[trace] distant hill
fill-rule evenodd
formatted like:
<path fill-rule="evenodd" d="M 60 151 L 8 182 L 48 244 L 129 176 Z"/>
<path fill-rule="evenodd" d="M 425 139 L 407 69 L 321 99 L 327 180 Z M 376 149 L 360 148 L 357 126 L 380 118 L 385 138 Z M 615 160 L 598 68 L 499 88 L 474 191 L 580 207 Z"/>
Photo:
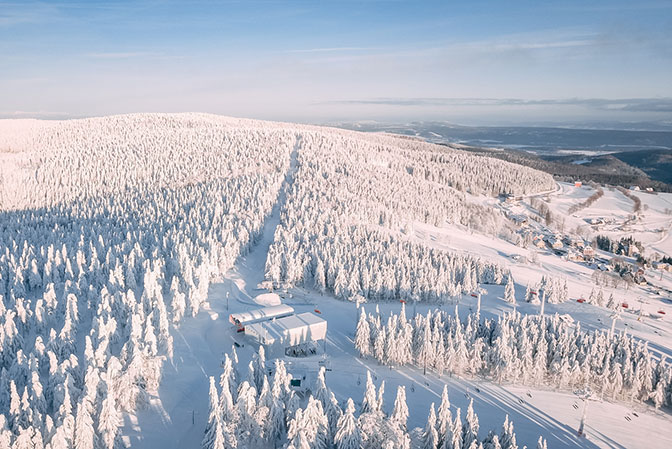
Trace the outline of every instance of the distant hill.
<path fill-rule="evenodd" d="M 645 152 L 638 151 L 617 153 L 612 156 L 632 166 L 640 169 L 648 175 L 652 179 L 667 183 L 672 184 L 672 150 L 650 150 Z"/>
<path fill-rule="evenodd" d="M 569 156 L 539 155 L 525 151 L 493 149 L 482 147 L 470 147 L 462 146 L 461 149 L 530 167 L 552 174 L 557 181 L 592 181 L 602 184 L 608 184 L 629 187 L 633 185 L 637 185 L 643 188 L 650 187 L 657 191 L 672 192 L 672 185 L 661 178 L 654 178 L 654 175 L 664 173 L 664 168 L 651 175 L 644 170 L 623 161 L 618 157 L 621 153 L 602 155 L 590 157 L 573 155 Z M 639 154 L 643 160 L 649 152 L 642 150 L 630 154 Z"/>
<path fill-rule="evenodd" d="M 544 127 L 472 127 L 455 125 L 439 122 L 414 122 L 407 124 L 350 123 L 338 125 L 345 128 L 374 132 L 388 132 L 421 138 L 427 141 L 465 150 L 539 169 L 551 174 L 558 180 L 565 181 L 578 180 L 625 186 L 638 185 L 642 187 L 651 187 L 658 191 L 672 191 L 672 131 L 583 129 Z"/>
<path fill-rule="evenodd" d="M 458 143 L 472 146 L 527 150 L 538 154 L 545 153 L 572 152 L 586 151 L 599 153 L 629 151 L 672 149 L 672 131 L 605 129 L 584 129 L 552 127 L 494 126 L 465 126 L 449 124 L 444 122 L 414 122 L 406 124 L 386 124 L 366 122 L 340 123 L 338 127 L 362 131 L 381 131 L 420 137 L 433 143 Z"/>

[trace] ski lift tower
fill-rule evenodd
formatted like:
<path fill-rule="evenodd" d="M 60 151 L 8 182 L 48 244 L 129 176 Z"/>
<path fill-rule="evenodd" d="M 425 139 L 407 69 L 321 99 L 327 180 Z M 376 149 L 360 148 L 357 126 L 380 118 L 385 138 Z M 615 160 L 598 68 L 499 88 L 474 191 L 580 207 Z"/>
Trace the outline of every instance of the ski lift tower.
<path fill-rule="evenodd" d="M 643 309 L 642 305 L 645 303 L 649 304 L 643 298 L 639 297 L 637 301 L 640 303 L 639 311 L 639 315 L 637 319 L 637 321 L 640 321 L 641 323 L 643 316 Z"/>
<path fill-rule="evenodd" d="M 481 305 L 482 294 L 487 294 L 487 292 L 484 288 L 480 287 L 478 287 L 475 292 L 471 294 L 472 298 L 474 295 L 477 299 L 477 305 L 476 316 L 477 320 L 480 319 Z"/>
<path fill-rule="evenodd" d="M 413 318 L 415 318 L 417 314 L 417 303 L 418 303 L 420 299 L 418 294 L 417 293 L 413 293 L 415 294 L 412 294 L 411 298 L 413 302 Z"/>
<path fill-rule="evenodd" d="M 598 399 L 593 396 L 592 392 L 589 387 L 586 386 L 584 389 L 575 391 L 574 394 L 583 400 L 584 405 L 581 419 L 577 434 L 580 437 L 586 437 L 585 429 L 585 425 L 587 418 L 588 402 L 591 400 L 595 401 Z"/>
<path fill-rule="evenodd" d="M 612 322 L 609 334 L 609 338 L 612 338 L 614 334 L 616 321 L 618 320 L 622 320 L 623 319 L 621 316 L 622 307 L 618 307 L 618 310 L 613 312 L 611 315 Z"/>

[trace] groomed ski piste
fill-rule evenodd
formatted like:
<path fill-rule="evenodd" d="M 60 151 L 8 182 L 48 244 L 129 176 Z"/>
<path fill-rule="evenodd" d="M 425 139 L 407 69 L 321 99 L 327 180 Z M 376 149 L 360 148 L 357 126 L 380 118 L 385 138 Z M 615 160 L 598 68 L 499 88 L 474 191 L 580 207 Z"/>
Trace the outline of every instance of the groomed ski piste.
<path fill-rule="evenodd" d="M 64 151 L 63 143 L 49 147 L 49 130 L 59 124 L 0 122 L 5 140 L 0 142 L 4 224 L 22 210 L 82 201 L 81 184 L 97 195 L 110 195 L 151 182 L 158 189 L 180 188 L 212 179 L 253 176 L 255 170 L 269 175 L 268 190 L 251 219 L 249 237 L 234 221 L 229 232 L 239 238 L 239 250 L 224 254 L 227 238 L 209 260 L 205 278 L 193 261 L 194 280 L 185 287 L 171 285 L 167 274 L 156 277 L 169 308 L 170 328 L 157 323 L 155 349 L 144 349 L 148 361 L 158 358 L 164 362 L 158 389 L 146 382 L 146 397 L 133 408 L 116 401 L 120 419 L 114 431 L 98 422 L 110 408 L 97 402 L 104 395 L 117 394 L 108 364 L 122 345 L 113 342 L 107 354 L 85 355 L 85 336 L 90 335 L 96 347 L 103 332 L 85 322 L 101 315 L 94 298 L 79 299 L 80 321 L 71 351 L 101 374 L 97 390 L 88 393 L 77 378 L 72 381 L 72 415 L 89 399 L 96 435 L 106 448 L 118 444 L 133 448 L 201 447 L 209 417 L 209 378 L 219 379 L 226 354 L 237 353 L 237 369 L 243 379 L 258 347 L 228 321 L 229 314 L 259 308 L 253 298 L 269 290 L 258 288 L 264 281 L 274 283 L 283 301 L 299 313 L 317 311 L 329 323 L 324 355 L 327 384 L 343 409 L 349 397 L 360 408 L 369 372 L 376 386 L 385 381 L 383 412 L 391 414 L 398 386 L 405 386 L 409 433 L 425 426 L 431 402 L 438 407 L 446 385 L 453 413 L 466 411 L 471 400 L 480 422 L 482 440 L 490 429 L 498 433 L 506 417 L 514 423 L 518 446 L 535 447 L 540 435 L 550 447 L 581 447 L 666 448 L 672 446 L 672 421 L 669 405 L 656 409 L 651 401 L 614 399 L 610 394 L 593 394 L 588 404 L 584 437 L 577 434 L 584 409 L 583 400 L 571 389 L 549 384 L 529 385 L 467 374 L 439 374 L 416 366 L 386 366 L 371 357 L 361 357 L 355 346 L 355 331 L 361 311 L 351 300 L 354 287 L 312 274 L 310 278 L 287 263 L 290 259 L 305 260 L 301 248 L 288 245 L 290 232 L 304 232 L 296 214 L 312 168 L 337 156 L 350 160 L 346 165 L 322 166 L 320 176 L 331 181 L 335 175 L 352 178 L 332 192 L 341 196 L 312 213 L 319 215 L 341 208 L 340 201 L 353 206 L 336 226 L 365 226 L 374 238 L 388 238 L 436 251 L 487 262 L 504 270 L 499 280 L 451 290 L 448 282 L 444 291 L 413 287 L 403 298 L 408 319 L 438 309 L 464 320 L 477 310 L 477 300 L 471 293 L 482 288 L 480 318 L 497 320 L 505 314 L 540 315 L 540 304 L 525 301 L 525 287 L 535 289 L 544 277 L 568 287 L 556 300 L 544 304 L 544 316 L 567 316 L 584 330 L 609 332 L 615 312 L 602 305 L 576 301 L 599 291 L 631 306 L 619 311 L 614 330 L 648 343 L 655 359 L 672 356 L 671 301 L 672 273 L 647 267 L 643 274 L 657 285 L 596 286 L 594 265 L 569 260 L 548 248 L 521 247 L 510 235 L 519 231 L 503 218 L 508 212 L 535 214 L 535 192 L 553 192 L 540 196 L 553 213 L 573 218 L 577 227 L 593 216 L 628 221 L 630 199 L 605 187 L 603 198 L 571 215 L 565 209 L 590 197 L 593 191 L 555 183 L 525 168 L 529 181 L 518 194 L 523 198 L 514 205 L 502 205 L 491 185 L 467 178 L 461 186 L 431 163 L 450 164 L 468 156 L 457 153 L 442 161 L 432 145 L 389 136 L 372 136 L 324 128 L 231 119 L 205 115 L 153 115 L 101 119 L 65 122 L 65 126 L 113 130 L 106 148 L 114 148 L 122 125 L 163 138 L 161 126 L 169 126 L 177 135 L 177 146 L 162 141 L 151 159 L 159 169 L 94 180 L 84 178 L 92 163 L 102 170 L 94 143 L 77 130 L 91 154 L 73 153 L 54 163 L 49 152 Z M 665 208 L 672 195 L 636 193 L 648 207 L 640 213 L 641 229 L 604 231 L 614 236 L 637 235 L 654 223 L 658 228 L 656 237 L 642 239 L 648 251 L 669 255 L 670 217 Z M 51 427 L 42 419 L 33 423 L 54 448 L 67 421 L 62 394 L 51 394 L 43 414 L 53 414 Z M 170 155 L 160 154 L 167 144 L 175 155 L 207 129 L 221 131 L 224 140 L 235 134 L 235 142 L 194 151 L 174 168 Z M 384 321 L 403 308 L 398 296 L 370 287 L 370 297 L 358 307 Z M 0 403 L 7 418 L 0 429 L 11 442 L 25 434 L 27 420 L 11 399 Z M 213 209 L 233 218 L 250 216 L 245 206 L 222 210 L 234 189 L 222 196 L 208 195 L 208 201 L 224 200 L 222 206 L 209 202 L 198 206 L 202 215 Z M 41 282 L 26 282 L 24 295 L 30 309 L 48 288 L 46 276 L 39 265 Z M 52 181 L 49 171 L 78 160 L 72 182 Z M 161 316 L 161 305 L 138 284 L 136 295 L 141 305 Z M 226 156 L 233 143 L 244 150 L 215 170 L 204 161 Z M 8 282 L 3 293 L 6 308 L 21 306 Z M 479 158 L 457 169 L 465 176 L 476 176 Z M 516 304 L 506 301 L 506 280 L 514 280 Z M 261 155 L 272 146 L 276 156 L 248 163 L 245 157 Z M 17 348 L 8 344 L 3 362 L 8 374 L 16 363 L 6 357 Z M 34 334 L 26 333 L 22 350 L 34 352 Z M 137 346 L 145 348 L 151 312 Z M 138 283 L 151 287 L 151 264 Z M 129 145 L 142 164 L 146 147 Z M 76 441 L 79 429 L 74 416 L 72 436 L 67 441 Z M 381 185 L 395 176 L 406 184 Z M 295 237 L 297 242 L 318 241 L 320 237 Z M 198 220 L 200 215 L 188 213 L 180 219 Z M 449 212 L 441 204 L 457 207 L 461 213 Z M 62 306 L 67 323 L 72 306 Z M 126 337 L 126 331 L 116 331 L 115 341 Z M 62 378 L 70 379 L 69 367 L 63 367 Z M 164 167 L 173 167 L 169 176 L 160 175 Z M 56 282 L 56 299 L 65 294 Z M 418 178 L 418 166 L 423 166 L 426 174 Z M 31 145 L 42 145 L 41 152 L 33 152 Z M 497 231 L 500 226 L 509 227 L 505 235 Z M 374 147 L 378 154 L 361 156 Z M 199 168 L 191 171 L 189 159 Z M 18 229 L 4 235 L 21 235 Z M 603 258 L 615 257 L 597 250 Z M 494 169 L 512 168 L 506 163 Z M 403 198 L 415 188 L 415 196 Z M 34 181 L 21 185 L 37 173 Z M 188 296 L 183 306 L 180 294 Z"/>

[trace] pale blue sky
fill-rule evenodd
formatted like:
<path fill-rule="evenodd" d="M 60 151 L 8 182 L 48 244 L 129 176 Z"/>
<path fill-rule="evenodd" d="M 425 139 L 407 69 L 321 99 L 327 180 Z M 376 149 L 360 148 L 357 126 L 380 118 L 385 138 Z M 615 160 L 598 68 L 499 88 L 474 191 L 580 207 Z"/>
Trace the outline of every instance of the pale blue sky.
<path fill-rule="evenodd" d="M 159 0 L 106 2 L 92 1 L 0 1 L 0 116 L 72 117 L 148 111 L 202 111 L 244 117 L 311 122 L 373 119 L 387 121 L 440 119 L 461 123 L 511 123 L 665 120 L 672 116 L 672 1 L 387 1 L 183 1 Z"/>

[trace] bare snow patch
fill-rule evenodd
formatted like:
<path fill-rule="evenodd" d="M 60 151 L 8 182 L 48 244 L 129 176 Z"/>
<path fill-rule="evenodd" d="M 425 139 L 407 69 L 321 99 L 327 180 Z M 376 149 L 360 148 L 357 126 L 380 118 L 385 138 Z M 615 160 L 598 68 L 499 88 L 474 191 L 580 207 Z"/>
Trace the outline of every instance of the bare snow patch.
<path fill-rule="evenodd" d="M 278 294 L 274 293 L 266 293 L 258 295 L 254 298 L 254 302 L 262 306 L 276 306 L 281 304 L 282 302 Z"/>

